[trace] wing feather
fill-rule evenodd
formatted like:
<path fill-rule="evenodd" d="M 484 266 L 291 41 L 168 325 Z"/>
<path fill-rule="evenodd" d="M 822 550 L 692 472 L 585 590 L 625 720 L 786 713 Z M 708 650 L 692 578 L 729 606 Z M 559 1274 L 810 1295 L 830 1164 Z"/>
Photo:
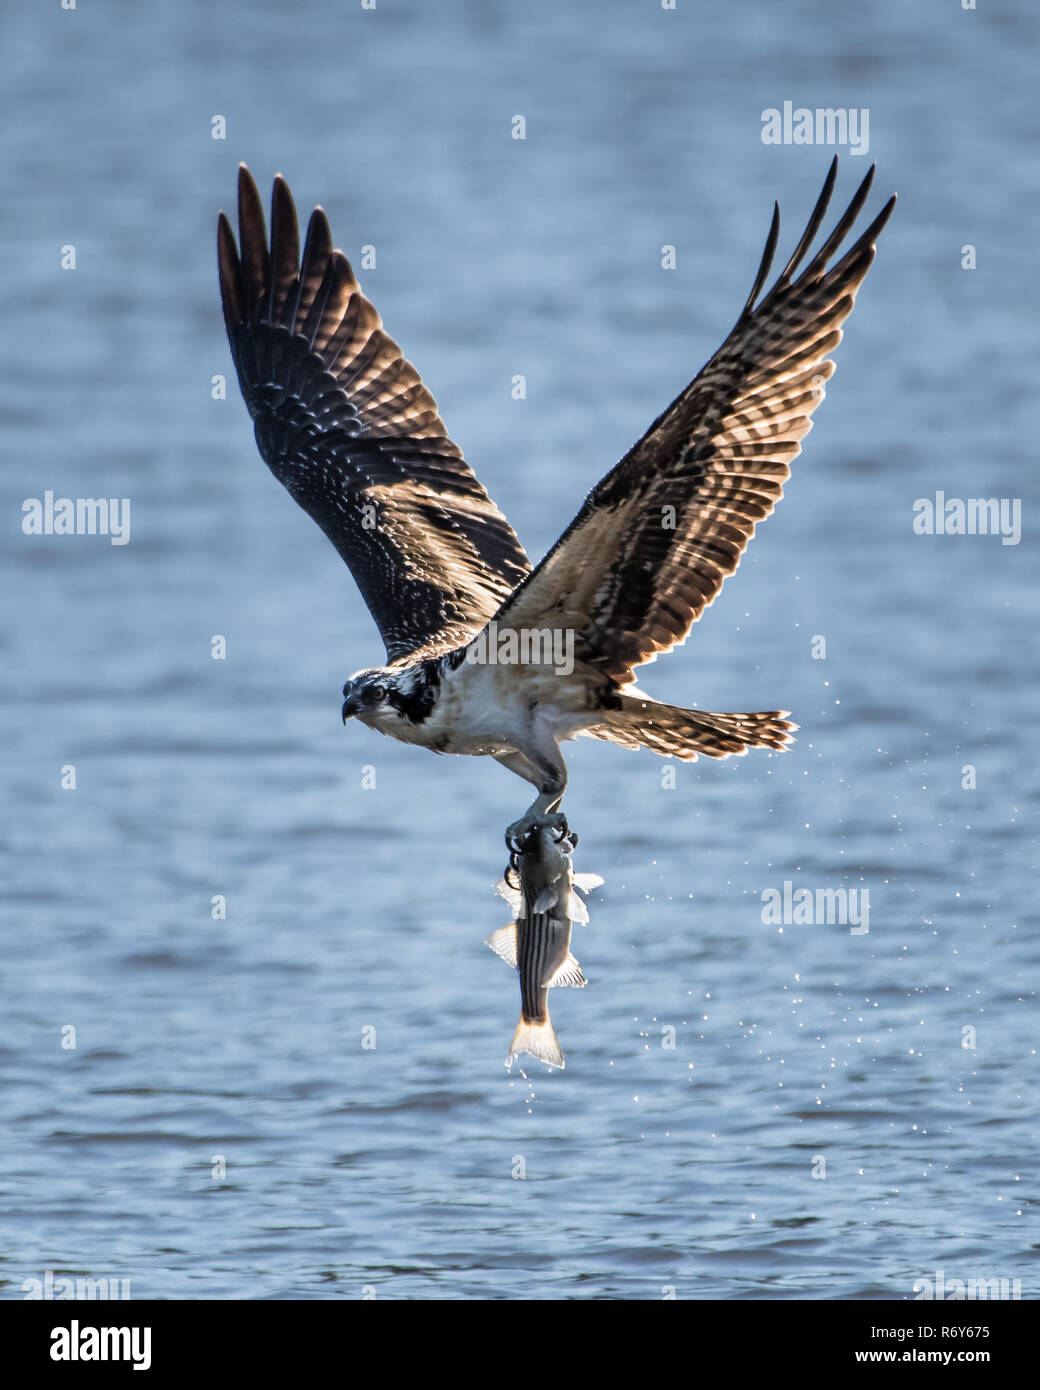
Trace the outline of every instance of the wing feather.
<path fill-rule="evenodd" d="M 893 210 L 894 196 L 840 260 L 827 268 L 863 208 L 873 177 L 873 167 L 821 248 L 795 278 L 823 222 L 836 179 L 836 158 L 805 230 L 786 266 L 760 301 L 778 241 L 779 217 L 776 209 L 750 296 L 738 321 L 718 352 L 616 467 L 599 483 L 557 545 L 496 614 L 499 627 L 562 628 L 576 634 L 576 657 L 624 685 L 633 678 L 633 668 L 680 643 L 735 570 L 755 528 L 775 507 L 835 365 L 828 355 L 841 342 L 843 324 L 875 254 L 875 242 Z"/>
<path fill-rule="evenodd" d="M 223 311 L 233 358 L 262 457 L 300 505 L 318 522 L 352 571 L 384 639 L 390 660 L 432 655 L 457 648 L 480 629 L 530 570 L 530 563 L 504 516 L 493 504 L 445 430 L 433 398 L 360 289 L 347 258 L 334 248 L 328 220 L 320 207 L 311 214 L 301 258 L 297 214 L 287 183 L 277 176 L 272 192 L 270 244 L 259 193 L 247 168 L 241 166 L 238 192 L 239 242 L 222 213 L 218 224 L 218 255 Z"/>

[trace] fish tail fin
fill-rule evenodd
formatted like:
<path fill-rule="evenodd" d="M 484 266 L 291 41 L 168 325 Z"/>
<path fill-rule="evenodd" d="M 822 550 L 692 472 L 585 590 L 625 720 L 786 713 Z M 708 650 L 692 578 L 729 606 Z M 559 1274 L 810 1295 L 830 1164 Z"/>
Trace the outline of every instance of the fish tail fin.
<path fill-rule="evenodd" d="M 557 1039 L 548 1013 L 543 1021 L 529 1020 L 522 1016 L 513 1037 L 507 1063 L 511 1063 L 514 1058 L 525 1051 L 546 1064 L 563 1069 L 565 1065 L 564 1055 Z"/>

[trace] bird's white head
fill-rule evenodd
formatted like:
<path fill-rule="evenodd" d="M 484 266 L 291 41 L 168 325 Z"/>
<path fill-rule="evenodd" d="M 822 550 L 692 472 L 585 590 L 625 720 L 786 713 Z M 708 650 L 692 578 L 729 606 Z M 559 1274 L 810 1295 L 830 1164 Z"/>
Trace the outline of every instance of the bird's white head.
<path fill-rule="evenodd" d="M 355 673 L 343 688 L 344 702 L 342 711 L 344 723 L 351 717 L 356 717 L 371 728 L 411 741 L 434 709 L 440 686 L 440 676 L 437 661 L 422 661 L 413 664 L 367 669 Z"/>
<path fill-rule="evenodd" d="M 395 688 L 395 678 L 399 673 L 380 668 L 357 671 L 343 686 L 344 703 L 342 709 L 343 723 L 354 716 L 371 727 L 378 728 L 383 724 L 398 720 L 401 716 L 390 698 Z"/>

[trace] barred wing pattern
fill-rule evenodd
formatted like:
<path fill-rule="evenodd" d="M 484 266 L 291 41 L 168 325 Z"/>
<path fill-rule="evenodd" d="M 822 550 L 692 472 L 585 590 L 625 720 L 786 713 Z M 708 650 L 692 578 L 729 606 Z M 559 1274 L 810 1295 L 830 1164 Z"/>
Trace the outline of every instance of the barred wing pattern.
<path fill-rule="evenodd" d="M 774 508 L 835 364 L 827 356 L 839 343 L 856 294 L 875 256 L 875 242 L 894 208 L 894 195 L 854 245 L 828 270 L 828 265 L 865 203 L 875 171 L 872 167 L 837 226 L 799 276 L 794 278 L 823 221 L 836 180 L 836 158 L 808 225 L 789 262 L 765 297 L 756 305 L 773 260 L 779 233 L 778 205 L 754 286 L 738 321 L 723 346 L 617 466 L 595 487 L 567 532 L 496 616 L 499 626 L 574 630 L 576 657 L 624 685 L 633 679 L 633 668 L 680 643 L 735 570 L 756 526 Z"/>
<path fill-rule="evenodd" d="M 320 207 L 311 216 L 301 263 L 296 210 L 287 183 L 278 175 L 273 186 L 270 248 L 258 189 L 247 168 L 240 166 L 238 198 L 240 249 L 223 212 L 218 226 L 218 254 L 224 319 L 242 392 L 254 422 L 258 450 L 275 475 L 328 536 L 350 568 L 383 637 L 390 661 L 454 650 L 481 628 L 531 568 L 511 527 L 483 489 L 439 418 L 436 402 L 360 290 L 348 260 L 332 244 L 328 221 Z"/>

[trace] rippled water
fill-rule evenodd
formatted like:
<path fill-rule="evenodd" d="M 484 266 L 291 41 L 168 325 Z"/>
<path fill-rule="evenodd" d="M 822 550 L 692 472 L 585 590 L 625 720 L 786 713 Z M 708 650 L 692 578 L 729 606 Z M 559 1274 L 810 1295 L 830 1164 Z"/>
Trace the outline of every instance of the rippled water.
<path fill-rule="evenodd" d="M 1036 856 L 1035 253 L 1038 157 L 1024 92 L 1039 25 L 1031 8 L 773 5 L 436 7 L 411 2 L 364 11 L 317 4 L 29 7 L 5 18 L 3 478 L 5 913 L 0 1269 L 9 1298 L 46 1270 L 131 1279 L 134 1297 L 645 1298 L 906 1298 L 919 1277 L 1012 1277 L 1037 1296 L 1037 970 Z M 382 655 L 377 634 L 339 558 L 258 461 L 238 393 L 211 400 L 211 377 L 231 370 L 215 295 L 214 222 L 244 158 L 263 184 L 283 169 L 303 207 L 322 200 L 347 254 L 378 248 L 364 285 L 437 394 L 449 427 L 534 556 L 553 541 L 591 486 L 718 345 L 746 294 L 777 195 L 789 249 L 813 202 L 831 152 L 761 144 L 762 109 L 795 105 L 868 107 L 879 192 L 902 196 L 838 355 L 838 371 L 785 501 L 688 645 L 643 674 L 655 695 L 718 709 L 790 708 L 803 729 L 792 753 L 683 767 L 665 790 L 660 760 L 589 742 L 568 746 L 578 867 L 606 877 L 574 946 L 591 983 L 551 1000 L 568 1070 L 501 1068 L 518 1009 L 517 983 L 481 942 L 506 916 L 490 887 L 503 868 L 501 828 L 527 804 L 527 788 L 490 761 L 437 759 L 338 723 L 342 679 Z M 22 536 L 21 503 L 44 493 L 131 498 L 132 540 Z M 935 494 L 1023 498 L 1023 540 L 914 535 L 911 508 Z M 870 930 L 762 922 L 762 892 L 784 886 L 869 890 Z M 844 156 L 838 197 L 849 197 L 868 160 Z M 677 246 L 678 270 L 660 270 L 662 245 Z"/>

